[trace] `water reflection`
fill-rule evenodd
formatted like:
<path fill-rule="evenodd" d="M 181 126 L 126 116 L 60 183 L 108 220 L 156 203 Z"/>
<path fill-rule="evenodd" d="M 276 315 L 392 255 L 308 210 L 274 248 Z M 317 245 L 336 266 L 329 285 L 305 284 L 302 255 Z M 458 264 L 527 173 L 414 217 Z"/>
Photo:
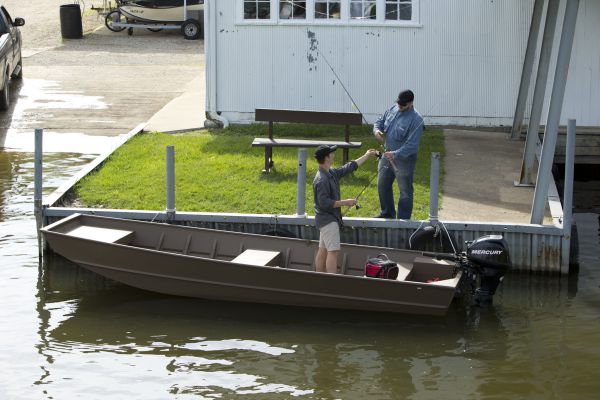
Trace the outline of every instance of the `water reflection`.
<path fill-rule="evenodd" d="M 2 171 L 3 178 L 0 181 L 0 221 L 6 220 L 5 215 L 6 200 L 7 193 L 11 188 L 13 184 L 13 165 L 17 165 L 12 159 L 11 154 L 6 152 L 0 151 L 0 171 Z M 0 240 L 5 240 L 1 236 Z"/>
<path fill-rule="evenodd" d="M 57 368 L 76 356 L 93 359 L 96 367 L 109 368 L 104 362 L 113 359 L 108 354 L 113 354 L 133 369 L 119 370 L 118 375 L 137 374 L 149 362 L 152 369 L 142 373 L 152 376 L 144 391 L 182 394 L 221 395 L 227 398 L 241 398 L 253 394 L 261 394 L 256 398 L 280 398 L 281 394 L 314 398 L 354 398 L 359 393 L 377 398 L 407 397 L 426 389 L 472 392 L 481 382 L 474 375 L 470 385 L 458 384 L 457 378 L 474 367 L 484 369 L 486 363 L 471 359 L 481 353 L 493 360 L 503 360 L 506 356 L 506 332 L 493 308 L 483 311 L 456 303 L 446 318 L 440 318 L 346 312 L 207 301 L 158 295 L 126 287 L 88 273 L 55 255 L 48 266 L 44 281 L 46 302 L 40 319 L 46 330 L 43 352 L 53 361 L 48 367 L 49 375 L 40 381 L 51 380 L 54 387 L 67 372 Z"/>
<path fill-rule="evenodd" d="M 15 111 L 18 107 L 18 100 L 23 87 L 23 80 L 15 80 L 11 79 L 9 82 L 10 87 L 9 90 L 9 99 L 10 103 L 8 110 L 0 111 L 0 148 L 1 150 L 4 146 L 8 130 L 11 128 L 12 122 L 15 117 Z"/>
<path fill-rule="evenodd" d="M 74 362 L 103 373 L 102 384 L 117 388 L 119 396 L 134 395 L 121 381 L 139 379 L 145 383 L 137 386 L 137 396 L 161 398 L 167 394 L 176 395 L 192 394 L 204 398 L 383 398 L 420 398 L 422 393 L 450 393 L 457 398 L 482 397 L 550 397 L 570 393 L 588 394 L 589 387 L 573 387 L 573 367 L 582 372 L 591 360 L 600 361 L 600 351 L 588 348 L 587 343 L 597 337 L 598 291 L 590 292 L 584 287 L 572 292 L 570 278 L 553 278 L 523 274 L 508 274 L 492 308 L 471 307 L 463 302 L 455 302 L 444 318 L 347 312 L 208 301 L 158 295 L 117 284 L 86 271 L 55 255 L 48 263 L 44 280 L 45 303 L 39 308 L 44 340 L 39 349 L 48 361 L 39 384 L 52 384 L 53 391 L 66 394 L 76 378 L 79 390 L 94 393 L 96 383 L 89 368 L 73 369 Z"/>
<path fill-rule="evenodd" d="M 40 371 L 46 369 L 48 361 L 35 352 L 35 346 L 43 339 L 38 328 L 42 312 L 39 308 L 40 301 L 36 296 L 40 291 L 37 239 L 35 220 L 33 216 L 33 155 L 28 153 L 0 150 L 0 301 L 2 305 L 0 309 L 0 347 L 0 365 L 9 366 L 11 373 L 0 374 L 1 398 L 36 398 L 45 397 L 38 388 L 34 388 L 30 385 L 39 379 Z M 48 194 L 68 177 L 72 176 L 82 165 L 87 163 L 92 157 L 73 154 L 48 154 L 46 158 L 45 172 L 48 178 L 44 193 Z"/>

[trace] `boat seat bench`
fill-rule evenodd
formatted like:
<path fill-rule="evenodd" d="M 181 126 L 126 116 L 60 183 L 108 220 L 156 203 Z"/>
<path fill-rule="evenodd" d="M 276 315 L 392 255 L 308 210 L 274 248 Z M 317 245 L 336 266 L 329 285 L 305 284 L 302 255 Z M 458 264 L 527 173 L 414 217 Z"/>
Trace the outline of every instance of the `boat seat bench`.
<path fill-rule="evenodd" d="M 430 279 L 438 278 L 440 280 L 445 280 L 453 278 L 455 268 L 454 264 L 448 261 L 435 259 L 428 257 L 417 256 L 413 263 L 413 267 L 410 273 L 405 279 L 408 280 L 418 282 L 426 282 Z"/>
<path fill-rule="evenodd" d="M 107 243 L 128 244 L 133 240 L 134 235 L 133 231 L 122 230 L 109 228 L 104 228 L 84 225 L 80 225 L 64 234 L 75 237 L 99 241 Z"/>
<path fill-rule="evenodd" d="M 281 257 L 281 253 L 277 251 L 267 251 L 263 250 L 247 249 L 231 261 L 232 263 L 236 263 L 257 266 L 278 266 L 280 262 Z"/>
<path fill-rule="evenodd" d="M 398 276 L 396 280 L 402 281 L 406 280 L 406 279 L 412 271 L 412 269 L 402 265 L 399 263 L 397 263 L 398 269 L 399 267 L 399 272 Z"/>

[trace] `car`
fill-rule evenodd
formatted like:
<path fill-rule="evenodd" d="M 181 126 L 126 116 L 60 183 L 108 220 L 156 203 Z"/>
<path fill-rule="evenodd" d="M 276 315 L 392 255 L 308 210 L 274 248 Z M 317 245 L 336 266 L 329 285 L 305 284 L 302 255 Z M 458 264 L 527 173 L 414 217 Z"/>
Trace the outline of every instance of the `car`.
<path fill-rule="evenodd" d="M 21 51 L 22 49 L 22 41 L 21 32 L 17 27 L 25 25 L 25 20 L 21 18 L 16 18 L 13 20 L 4 6 L 0 6 L 0 88 L 0 110 L 8 110 L 10 103 L 10 79 L 21 79 L 23 72 Z"/>

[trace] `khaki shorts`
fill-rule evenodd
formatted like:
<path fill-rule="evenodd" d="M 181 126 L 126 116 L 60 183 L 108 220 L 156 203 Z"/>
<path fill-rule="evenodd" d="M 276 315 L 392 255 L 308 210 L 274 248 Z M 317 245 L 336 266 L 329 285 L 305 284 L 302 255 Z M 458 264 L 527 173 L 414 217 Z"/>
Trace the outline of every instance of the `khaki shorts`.
<path fill-rule="evenodd" d="M 319 229 L 320 230 L 319 247 L 324 248 L 328 251 L 338 251 L 341 249 L 340 242 L 340 231 L 339 226 L 337 222 L 332 222 Z"/>

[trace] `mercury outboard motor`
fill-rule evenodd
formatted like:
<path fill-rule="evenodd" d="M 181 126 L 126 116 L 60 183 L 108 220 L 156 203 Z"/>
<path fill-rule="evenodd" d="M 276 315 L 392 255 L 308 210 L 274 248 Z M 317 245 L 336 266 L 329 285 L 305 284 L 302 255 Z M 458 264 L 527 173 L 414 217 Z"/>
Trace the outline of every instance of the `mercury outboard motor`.
<path fill-rule="evenodd" d="M 477 270 L 480 277 L 480 284 L 475 293 L 475 301 L 480 304 L 485 303 L 491 303 L 495 292 L 502 279 L 511 265 L 507 242 L 501 235 L 487 235 L 479 238 L 467 244 L 467 259 L 471 266 Z"/>
<path fill-rule="evenodd" d="M 483 236 L 473 241 L 466 242 L 467 246 L 467 250 L 459 253 L 441 253 L 423 252 L 423 255 L 436 258 L 442 260 L 447 260 L 456 262 L 457 267 L 461 268 L 464 273 L 463 275 L 464 283 L 469 283 L 474 294 L 473 300 L 476 304 L 483 305 L 491 304 L 496 290 L 511 265 L 507 242 L 499 235 Z"/>

